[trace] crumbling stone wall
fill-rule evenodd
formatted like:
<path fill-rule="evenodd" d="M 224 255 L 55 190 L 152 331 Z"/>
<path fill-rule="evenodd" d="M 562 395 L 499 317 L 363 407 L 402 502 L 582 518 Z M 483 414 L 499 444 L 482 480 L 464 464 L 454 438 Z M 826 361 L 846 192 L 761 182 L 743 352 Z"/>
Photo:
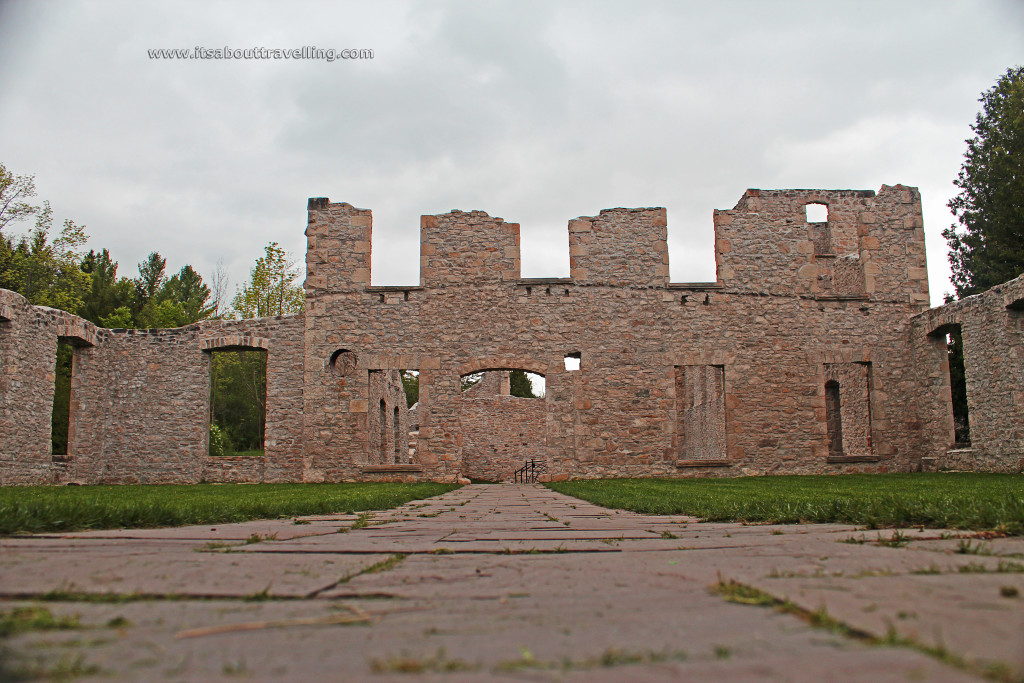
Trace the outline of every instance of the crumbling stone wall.
<path fill-rule="evenodd" d="M 919 198 L 915 189 L 895 186 L 879 191 L 748 191 L 734 210 L 715 212 L 718 282 L 699 284 L 667 283 L 666 218 L 663 209 L 613 209 L 569 222 L 571 278 L 525 279 L 518 277 L 519 225 L 475 211 L 423 217 L 421 287 L 367 287 L 371 214 L 348 205 L 311 200 L 308 234 L 312 251 L 329 242 L 345 255 L 332 263 L 319 254 L 309 267 L 314 285 L 307 290 L 307 370 L 341 347 L 356 352 L 362 369 L 417 368 L 421 370 L 419 459 L 425 476 L 452 477 L 467 466 L 459 376 L 487 368 L 525 368 L 546 376 L 544 431 L 547 457 L 556 476 L 731 474 L 742 472 L 832 472 L 915 468 L 923 452 L 908 430 L 918 417 L 906 400 L 916 387 L 917 368 L 907 355 L 909 317 L 922 311 L 928 299 Z M 690 365 L 721 366 L 727 379 L 724 400 L 724 456 L 691 465 L 680 435 L 675 368 Z M 846 412 L 871 418 L 849 428 L 850 438 L 872 446 L 848 449 L 842 461 L 830 462 L 825 414 L 826 364 L 872 363 L 873 376 L 866 407 Z M 361 476 L 350 453 L 357 452 L 365 388 L 337 398 L 344 427 L 306 425 L 313 441 L 327 430 L 336 441 L 329 449 L 316 445 L 327 478 Z M 830 213 L 825 225 L 808 223 L 803 208 L 809 203 L 826 203 Z M 561 359 L 578 351 L 582 370 L 567 373 Z M 306 386 L 323 380 L 317 373 Z"/>
<path fill-rule="evenodd" d="M 70 442 L 66 480 L 91 483 L 192 483 L 223 480 L 288 481 L 302 480 L 302 368 L 303 328 L 301 316 L 281 316 L 267 319 L 236 321 L 208 321 L 173 330 L 100 330 L 100 342 L 80 352 L 72 382 L 81 398 L 72 410 L 76 427 Z M 261 458 L 248 458 L 227 475 L 225 462 L 211 461 L 208 455 L 211 367 L 210 352 L 215 349 L 260 348 L 268 351 L 265 441 L 265 455 Z"/>
<path fill-rule="evenodd" d="M 927 311 L 912 319 L 914 347 L 918 357 L 931 359 L 929 373 L 921 377 L 921 414 L 939 439 L 924 459 L 924 469 L 1024 472 L 1024 275 L 977 295 Z M 963 342 L 971 439 L 970 448 L 955 448 L 951 397 L 945 335 L 955 325 L 960 326 Z"/>
<path fill-rule="evenodd" d="M 63 311 L 30 305 L 20 294 L 0 289 L 0 485 L 17 484 L 52 483 L 65 466 L 66 457 L 60 457 L 55 461 L 52 455 L 51 432 L 57 346 L 58 341 L 65 341 L 73 345 L 71 400 L 72 419 L 69 429 L 69 438 L 73 438 L 76 432 L 75 408 L 83 392 L 78 380 L 81 357 L 87 348 L 97 343 L 97 329 L 90 323 Z M 74 456 L 70 448 L 68 457 Z"/>
<path fill-rule="evenodd" d="M 544 458 L 553 478 L 616 476 L 731 476 L 745 474 L 907 471 L 937 466 L 1011 470 L 1021 468 L 1021 314 L 1024 298 L 1020 279 L 956 304 L 929 311 L 920 200 L 916 189 L 897 185 L 878 191 L 748 190 L 733 209 L 714 212 L 717 280 L 709 283 L 668 283 L 666 211 L 657 208 L 613 209 L 569 222 L 570 278 L 521 279 L 519 269 L 519 225 L 476 211 L 422 217 L 421 286 L 371 287 L 371 211 L 318 198 L 308 202 L 306 303 L 303 315 L 248 321 L 209 321 L 176 330 L 98 330 L 71 315 L 30 306 L 14 293 L 0 292 L 0 476 L 5 483 L 38 481 L 129 482 L 224 480 L 309 481 L 448 479 L 465 472 L 484 478 L 503 478 L 509 459 Z M 266 457 L 237 463 L 207 457 L 210 350 L 237 347 L 268 350 Z M 952 418 L 942 329 L 955 323 L 963 326 L 974 442 L 970 451 L 951 452 Z M 60 463 L 48 456 L 55 345 L 63 337 L 76 345 L 69 457 Z M 460 378 L 470 373 L 515 368 L 538 373 L 547 381 L 543 400 L 463 394 Z M 408 462 L 408 421 L 399 370 L 419 371 L 414 462 Z M 809 223 L 804 208 L 813 202 L 828 206 L 826 222 Z M 566 356 L 579 358 L 579 370 L 565 370 Z M 828 387 L 839 383 L 838 409 Z"/>

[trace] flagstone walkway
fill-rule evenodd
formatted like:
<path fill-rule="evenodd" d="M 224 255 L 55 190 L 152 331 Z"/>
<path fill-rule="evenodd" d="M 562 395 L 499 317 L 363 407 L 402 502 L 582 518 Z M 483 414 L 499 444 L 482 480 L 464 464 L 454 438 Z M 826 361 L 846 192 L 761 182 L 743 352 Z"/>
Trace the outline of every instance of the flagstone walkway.
<path fill-rule="evenodd" d="M 91 532 L 0 539 L 0 613 L 35 605 L 59 616 L 78 616 L 81 629 L 30 632 L 0 640 L 0 681 L 25 672 L 69 673 L 102 680 L 645 681 L 694 680 L 750 681 L 975 681 L 985 665 L 1010 679 L 1024 670 L 1024 539 L 965 540 L 934 530 L 904 530 L 890 546 L 893 530 L 867 531 L 848 525 L 759 525 L 701 523 L 681 516 L 659 517 L 605 509 L 536 486 L 470 485 L 442 496 L 365 516 L 341 515 L 199 527 Z M 790 612 L 727 600 L 714 586 L 737 584 L 751 588 L 738 597 L 750 603 L 767 594 L 794 604 Z M 841 629 L 815 628 L 807 614 L 817 612 L 845 626 Z M 900 645 L 871 644 L 888 635 Z M 923 653 L 924 648 L 946 651 L 945 658 Z"/>

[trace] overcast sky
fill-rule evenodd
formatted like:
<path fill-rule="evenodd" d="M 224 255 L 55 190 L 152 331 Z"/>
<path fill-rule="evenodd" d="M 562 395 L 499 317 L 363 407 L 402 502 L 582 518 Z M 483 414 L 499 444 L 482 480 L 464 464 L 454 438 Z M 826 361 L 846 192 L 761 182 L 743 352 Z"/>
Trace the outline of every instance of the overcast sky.
<path fill-rule="evenodd" d="M 0 1 L 0 161 L 15 173 L 35 175 L 40 198 L 51 201 L 56 217 L 86 223 L 91 248 L 109 247 L 125 276 L 153 249 L 168 257 L 169 272 L 189 262 L 207 277 L 222 258 L 236 287 L 269 240 L 277 241 L 302 260 L 307 197 L 324 196 L 373 210 L 373 284 L 417 284 L 419 215 L 477 209 L 522 224 L 523 276 L 568 276 L 567 220 L 613 207 L 666 206 L 673 282 L 714 280 L 712 210 L 732 207 L 746 188 L 878 188 L 883 184 L 912 184 L 922 190 L 933 303 L 950 289 L 943 231 L 953 220 L 946 208 L 981 96 L 1008 67 L 1024 62 L 1024 2 L 1015 1 L 719 2 L 102 2 Z M 372 60 L 152 60 L 148 48 L 298 48 L 372 48 Z"/>

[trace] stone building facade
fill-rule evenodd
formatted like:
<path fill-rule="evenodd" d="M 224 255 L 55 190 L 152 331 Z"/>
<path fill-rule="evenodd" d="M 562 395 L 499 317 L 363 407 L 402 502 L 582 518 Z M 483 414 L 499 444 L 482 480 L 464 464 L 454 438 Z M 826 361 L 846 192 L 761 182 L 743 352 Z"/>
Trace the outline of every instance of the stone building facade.
<path fill-rule="evenodd" d="M 717 280 L 709 283 L 669 283 L 665 209 L 614 209 L 569 221 L 570 278 L 534 279 L 520 277 L 519 226 L 475 210 L 422 217 L 420 286 L 371 286 L 371 211 L 318 198 L 308 201 L 306 302 L 304 314 L 254 320 L 207 321 L 174 330 L 106 330 L 63 312 L 29 305 L 17 294 L 0 289 L 0 484 L 242 481 L 451 480 L 462 473 L 482 479 L 506 479 L 524 459 L 543 459 L 551 477 L 685 476 L 902 471 L 947 468 L 1018 471 L 1024 467 L 1024 280 L 1018 279 L 978 296 L 930 311 L 921 205 L 917 189 L 896 185 L 874 190 L 748 190 L 733 209 L 714 212 Z M 265 455 L 261 458 L 214 458 L 208 455 L 210 353 L 222 349 L 264 349 L 268 356 Z M 954 448 L 950 387 L 944 335 L 957 324 L 963 332 L 971 418 L 972 448 Z M 50 426 L 57 341 L 74 344 L 68 455 L 50 456 Z M 545 377 L 543 399 L 519 399 L 497 390 L 463 392 L 461 378 L 471 373 L 522 369 Z M 418 372 L 419 401 L 411 424 L 399 372 Z M 807 205 L 827 206 L 827 220 L 808 222 Z"/>

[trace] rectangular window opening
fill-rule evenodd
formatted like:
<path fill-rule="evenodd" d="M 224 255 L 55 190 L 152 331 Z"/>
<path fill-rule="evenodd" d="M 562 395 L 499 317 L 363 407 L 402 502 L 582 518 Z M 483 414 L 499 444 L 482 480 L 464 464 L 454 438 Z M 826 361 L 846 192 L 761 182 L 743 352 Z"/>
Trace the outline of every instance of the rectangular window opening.
<path fill-rule="evenodd" d="M 952 406 L 954 425 L 954 447 L 961 448 L 966 448 L 971 446 L 970 420 L 966 381 L 965 359 L 961 325 L 955 324 L 949 329 L 945 336 L 949 371 Z"/>
<path fill-rule="evenodd" d="M 58 341 L 55 362 L 55 374 L 53 404 L 51 420 L 51 453 L 55 456 L 68 456 L 69 429 L 71 420 L 71 386 L 72 380 L 74 348 L 70 342 L 62 339 Z"/>
<path fill-rule="evenodd" d="M 243 349 L 215 349 L 210 352 L 211 358 L 209 452 L 210 456 L 264 456 L 266 417 L 267 368 L 267 351 L 263 349 L 247 348 Z"/>

